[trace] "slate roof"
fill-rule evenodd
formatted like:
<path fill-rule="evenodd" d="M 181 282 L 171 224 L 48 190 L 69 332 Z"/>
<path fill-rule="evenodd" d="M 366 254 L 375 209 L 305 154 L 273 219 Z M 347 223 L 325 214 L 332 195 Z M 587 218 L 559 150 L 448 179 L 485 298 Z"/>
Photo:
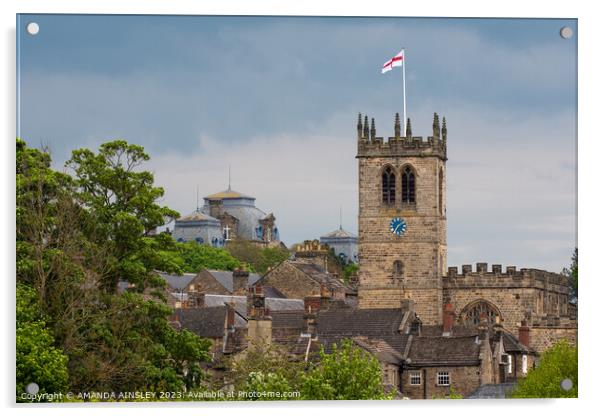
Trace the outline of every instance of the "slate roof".
<path fill-rule="evenodd" d="M 480 362 L 479 357 L 481 345 L 481 341 L 477 342 L 477 336 L 455 337 L 428 337 L 420 336 L 418 337 L 413 337 L 411 343 L 407 359 L 408 357 L 411 361 L 407 364 L 411 366 L 458 365 L 478 365 Z"/>
<path fill-rule="evenodd" d="M 211 274 L 223 287 L 231 293 L 233 292 L 233 271 L 223 271 L 207 270 L 207 272 Z M 255 273 L 249 273 L 248 286 L 252 286 L 262 277 Z"/>
<path fill-rule="evenodd" d="M 176 275 L 163 272 L 156 272 L 166 281 L 169 288 L 175 289 L 177 291 L 184 290 L 188 285 L 197 275 L 193 273 L 185 273 L 182 275 Z"/>
<path fill-rule="evenodd" d="M 391 347 L 388 343 L 382 340 L 371 340 L 364 337 L 354 337 L 353 340 L 354 343 L 377 357 L 380 362 L 384 362 L 397 365 L 401 363 L 403 359 L 402 355 L 397 351 Z"/>
<path fill-rule="evenodd" d="M 300 333 L 305 330 L 304 317 L 305 313 L 304 310 L 282 310 L 278 311 L 271 311 L 272 320 L 272 324 L 273 328 L 284 328 L 297 329 Z"/>
<path fill-rule="evenodd" d="M 381 309 L 331 308 L 325 311 L 319 311 L 317 315 L 317 330 L 319 339 L 328 352 L 333 343 L 338 343 L 343 339 L 361 336 L 374 340 L 381 340 L 386 342 L 396 351 L 403 354 L 410 335 L 400 333 L 399 328 L 406 311 L 400 308 Z"/>
<path fill-rule="evenodd" d="M 505 396 L 511 392 L 515 385 L 514 383 L 503 383 L 499 384 L 486 384 L 482 385 L 474 392 L 466 397 L 466 399 L 502 399 L 507 397 Z"/>
<path fill-rule="evenodd" d="M 326 270 L 320 266 L 314 263 L 304 261 L 294 260 L 295 261 L 289 260 L 289 263 L 304 273 L 312 279 L 318 283 L 324 283 L 328 287 L 332 289 L 347 289 L 347 287 L 339 280 L 335 278 L 328 274 Z"/>
<path fill-rule="evenodd" d="M 206 307 L 224 305 L 229 302 L 234 302 L 236 310 L 245 316 L 246 316 L 247 298 L 246 296 L 216 295 L 206 294 L 204 298 Z M 304 301 L 300 299 L 276 298 L 272 298 L 266 297 L 265 300 L 266 304 L 266 308 L 270 310 L 270 312 L 274 311 L 293 310 L 304 310 Z"/>
<path fill-rule="evenodd" d="M 189 330 L 202 337 L 209 338 L 221 338 L 224 334 L 227 311 L 227 306 L 216 306 L 216 307 L 185 309 L 179 309 L 174 312 L 179 320 L 181 327 Z"/>
<path fill-rule="evenodd" d="M 527 354 L 532 354 L 536 352 L 533 349 L 526 346 L 519 342 L 519 340 L 513 335 L 505 331 L 502 331 L 501 337 L 503 344 L 505 352 L 515 352 Z"/>

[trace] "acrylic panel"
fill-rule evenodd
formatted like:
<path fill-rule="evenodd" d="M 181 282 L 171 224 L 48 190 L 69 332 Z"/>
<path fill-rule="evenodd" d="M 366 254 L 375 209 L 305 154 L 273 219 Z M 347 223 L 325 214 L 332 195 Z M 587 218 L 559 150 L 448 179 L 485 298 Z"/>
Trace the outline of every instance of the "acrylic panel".
<path fill-rule="evenodd" d="M 22 14 L 17 16 L 17 347 L 17 402 L 331 400 L 577 397 L 577 19 L 447 18 Z"/>

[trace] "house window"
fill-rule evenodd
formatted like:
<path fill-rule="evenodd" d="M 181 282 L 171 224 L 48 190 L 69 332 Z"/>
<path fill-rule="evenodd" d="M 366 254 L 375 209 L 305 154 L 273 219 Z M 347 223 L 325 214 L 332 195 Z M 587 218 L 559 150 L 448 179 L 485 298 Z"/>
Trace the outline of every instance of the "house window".
<path fill-rule="evenodd" d="M 528 369 L 528 360 L 527 355 L 522 354 L 522 373 L 525 374 L 527 373 Z"/>
<path fill-rule="evenodd" d="M 508 374 L 511 374 L 512 372 L 512 356 L 510 355 L 508 355 Z"/>
<path fill-rule="evenodd" d="M 449 372 L 445 371 L 446 372 L 437 372 L 437 385 L 440 386 L 449 386 L 450 384 L 450 377 Z"/>
<path fill-rule="evenodd" d="M 184 242 L 184 239 L 183 238 L 179 238 L 178 237 L 177 242 Z"/>
<path fill-rule="evenodd" d="M 421 372 L 417 371 L 414 371 L 410 372 L 410 385 L 421 385 Z"/>
<path fill-rule="evenodd" d="M 204 241 L 202 237 L 198 237 L 194 239 L 196 240 L 195 241 L 199 244 L 203 244 Z"/>
<path fill-rule="evenodd" d="M 415 204 L 415 175 L 411 167 L 407 166 L 403 169 L 402 178 L 402 203 L 409 204 Z"/>
<path fill-rule="evenodd" d="M 392 168 L 389 166 L 382 172 L 382 200 L 383 204 L 388 205 L 395 205 L 395 192 L 396 178 Z"/>

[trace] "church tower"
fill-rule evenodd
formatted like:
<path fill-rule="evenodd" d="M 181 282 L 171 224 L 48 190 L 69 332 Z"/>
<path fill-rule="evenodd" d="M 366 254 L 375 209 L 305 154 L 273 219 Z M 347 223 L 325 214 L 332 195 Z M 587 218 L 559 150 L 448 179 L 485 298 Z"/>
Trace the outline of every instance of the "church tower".
<path fill-rule="evenodd" d="M 398 113 L 395 118 L 394 137 L 377 137 L 374 119 L 368 124 L 368 117 L 359 116 L 357 126 L 359 178 L 359 285 L 358 295 L 360 308 L 399 308 L 402 300 L 409 297 L 415 301 L 415 309 L 424 324 L 439 324 L 442 318 L 442 280 L 447 260 L 446 229 L 446 189 L 447 131 L 444 117 L 440 126 L 439 117 L 435 112 L 433 122 L 433 135 L 425 139 L 412 136 L 411 122 L 408 118 L 405 135 L 401 137 L 401 127 Z"/>

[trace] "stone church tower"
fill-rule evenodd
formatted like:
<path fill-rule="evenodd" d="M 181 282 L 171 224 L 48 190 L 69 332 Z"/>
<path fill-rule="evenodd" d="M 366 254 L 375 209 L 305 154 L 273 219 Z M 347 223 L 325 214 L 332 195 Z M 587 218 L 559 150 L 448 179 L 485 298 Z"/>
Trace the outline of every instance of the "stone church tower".
<path fill-rule="evenodd" d="M 442 278 L 447 267 L 446 218 L 446 190 L 447 131 L 444 117 L 440 126 L 438 115 L 433 116 L 433 135 L 425 139 L 413 136 L 409 118 L 405 134 L 401 137 L 401 127 L 398 113 L 395 118 L 394 137 L 377 137 L 373 118 L 369 126 L 367 115 L 363 121 L 360 113 L 357 126 L 359 177 L 359 282 L 358 296 L 360 308 L 398 308 L 405 297 L 415 300 L 416 311 L 425 324 L 437 324 L 441 322 L 443 301 Z"/>

